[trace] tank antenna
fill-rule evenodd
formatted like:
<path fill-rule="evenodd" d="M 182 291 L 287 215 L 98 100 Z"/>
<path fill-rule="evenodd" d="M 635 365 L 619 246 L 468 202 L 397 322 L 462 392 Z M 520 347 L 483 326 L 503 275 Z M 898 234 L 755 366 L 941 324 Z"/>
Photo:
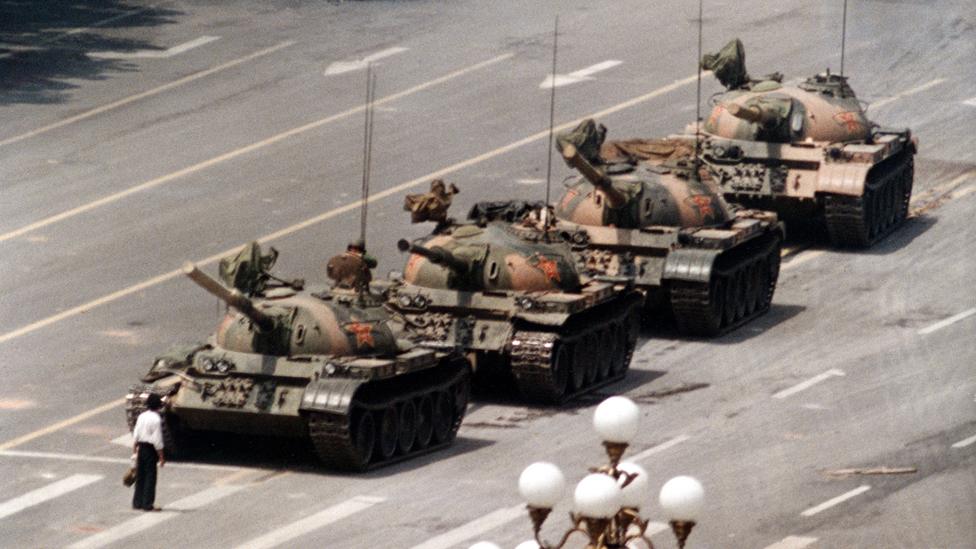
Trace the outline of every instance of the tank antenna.
<path fill-rule="evenodd" d="M 699 0 L 698 21 L 698 50 L 696 63 L 697 67 L 696 108 L 695 145 L 695 149 L 693 166 L 694 170 L 694 177 L 698 177 L 700 166 L 700 144 L 701 122 L 701 87 L 702 65 L 701 67 L 702 51 L 703 0 Z"/>
<path fill-rule="evenodd" d="M 846 27 L 847 5 L 847 0 L 844 0 L 843 8 L 842 31 L 841 55 L 840 70 L 840 76 L 844 76 L 845 45 L 846 39 Z"/>
<path fill-rule="evenodd" d="M 552 66 L 551 81 L 549 135 L 547 161 L 547 172 L 546 183 L 545 208 L 548 208 L 550 200 L 550 194 L 554 129 L 555 92 L 556 86 L 557 53 L 558 39 L 558 15 L 556 15 L 554 25 Z M 546 214 L 544 223 L 547 230 L 550 222 L 548 213 Z"/>
<path fill-rule="evenodd" d="M 361 208 L 360 237 L 365 249 L 366 235 L 366 226 L 369 192 L 369 183 L 371 159 L 373 120 L 373 106 L 376 77 L 372 70 L 372 64 L 368 62 L 366 73 L 366 93 L 363 152 L 363 166 Z"/>

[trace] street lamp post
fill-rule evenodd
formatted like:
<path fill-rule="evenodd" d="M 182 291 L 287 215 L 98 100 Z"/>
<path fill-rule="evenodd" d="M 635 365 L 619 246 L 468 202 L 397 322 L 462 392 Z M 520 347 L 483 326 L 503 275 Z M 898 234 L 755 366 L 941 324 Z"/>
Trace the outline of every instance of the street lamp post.
<path fill-rule="evenodd" d="M 518 490 L 527 503 L 527 510 L 533 526 L 534 540 L 521 543 L 516 549 L 564 549 L 574 535 L 587 539 L 586 549 L 626 549 L 639 540 L 649 549 L 655 548 L 646 534 L 649 522 L 640 515 L 641 504 L 648 498 L 649 479 L 646 471 L 638 464 L 621 460 L 630 442 L 638 432 L 639 409 L 630 399 L 617 396 L 606 400 L 597 407 L 594 416 L 594 427 L 602 439 L 609 463 L 591 470 L 577 485 L 574 492 L 574 511 L 570 513 L 571 526 L 555 545 L 542 540 L 541 528 L 565 490 L 565 477 L 556 465 L 545 462 L 537 462 L 530 465 L 519 475 Z M 670 479 L 661 489 L 659 501 L 670 518 L 670 525 L 678 541 L 679 548 L 683 548 L 701 510 L 704 494 L 701 484 L 692 477 L 681 476 Z M 498 547 L 488 542 L 481 542 L 470 549 L 486 549 Z"/>

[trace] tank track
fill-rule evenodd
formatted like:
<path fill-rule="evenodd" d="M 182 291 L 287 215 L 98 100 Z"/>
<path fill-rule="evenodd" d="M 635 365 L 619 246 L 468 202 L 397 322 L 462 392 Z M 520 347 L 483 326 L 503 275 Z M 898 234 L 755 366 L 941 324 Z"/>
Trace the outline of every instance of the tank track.
<path fill-rule="evenodd" d="M 407 379 L 403 376 L 377 383 L 365 391 L 358 391 L 348 414 L 333 414 L 321 412 L 306 413 L 308 435 L 312 447 L 319 460 L 329 468 L 351 471 L 364 471 L 393 464 L 444 448 L 454 440 L 466 410 L 470 388 L 470 369 L 464 359 L 450 361 L 450 372 L 444 372 L 442 368 L 434 368 Z M 402 444 L 404 433 L 400 420 L 404 407 L 412 405 L 418 413 L 414 415 L 419 420 L 421 414 L 429 415 L 428 422 L 431 432 L 423 437 L 416 431 L 406 449 Z M 386 456 L 380 448 L 383 428 L 388 425 L 390 410 L 397 419 L 392 430 L 396 432 L 394 441 L 395 449 Z M 363 425 L 363 414 L 368 414 L 373 426 L 373 439 L 370 450 L 365 452 L 357 444 L 358 431 Z M 448 399 L 446 404 L 438 405 L 439 399 Z"/>
<path fill-rule="evenodd" d="M 519 330 L 514 334 L 510 365 L 520 393 L 531 402 L 550 404 L 562 403 L 624 378 L 635 348 L 640 326 L 640 297 L 634 293 L 622 302 L 607 304 L 594 314 L 585 314 L 570 325 L 567 331 L 551 331 L 545 327 L 537 327 L 533 330 Z"/>
<path fill-rule="evenodd" d="M 886 236 L 903 223 L 907 217 L 912 190 L 914 172 L 913 153 L 905 152 L 884 161 L 870 171 L 863 196 L 851 196 L 828 194 L 824 195 L 824 217 L 828 235 L 834 245 L 840 247 L 869 247 Z"/>
<path fill-rule="evenodd" d="M 717 258 L 709 282 L 671 281 L 669 285 L 670 302 L 678 330 L 684 334 L 696 336 L 716 336 L 732 330 L 769 311 L 778 278 L 781 256 L 781 236 L 774 231 L 744 244 L 740 249 L 734 248 L 725 252 Z"/>

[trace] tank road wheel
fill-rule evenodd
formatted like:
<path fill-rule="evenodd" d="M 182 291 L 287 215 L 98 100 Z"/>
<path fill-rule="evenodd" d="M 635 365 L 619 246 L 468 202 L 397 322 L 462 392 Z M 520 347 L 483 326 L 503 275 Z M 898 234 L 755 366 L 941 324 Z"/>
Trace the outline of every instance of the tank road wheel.
<path fill-rule="evenodd" d="M 416 425 L 415 446 L 418 450 L 426 448 L 430 444 L 433 433 L 433 403 L 432 399 L 429 395 L 425 395 L 420 398 L 416 407 Z"/>
<path fill-rule="evenodd" d="M 584 363 L 584 383 L 583 387 L 587 387 L 593 384 L 597 377 L 597 372 L 599 368 L 598 363 L 602 359 L 599 347 L 600 342 L 594 331 L 582 338 L 578 345 L 582 345 L 585 349 L 587 358 Z"/>
<path fill-rule="evenodd" d="M 768 260 L 765 257 L 756 262 L 757 284 L 757 309 L 761 311 L 769 307 L 773 293 L 773 289 L 771 286 L 771 274 Z"/>
<path fill-rule="evenodd" d="M 596 381 L 602 381 L 608 378 L 610 373 L 614 349 L 616 346 L 613 330 L 613 326 L 606 326 L 600 330 L 596 336 L 596 343 L 598 350 L 596 364 Z"/>
<path fill-rule="evenodd" d="M 899 179 L 899 186 L 897 199 L 898 201 L 897 207 L 896 224 L 902 223 L 908 216 L 914 176 L 914 157 L 910 154 Z"/>
<path fill-rule="evenodd" d="M 747 283 L 746 298 L 746 315 L 751 315 L 757 311 L 761 311 L 761 295 L 764 288 L 763 287 L 761 276 L 761 260 L 757 260 L 750 263 L 746 269 L 746 279 Z"/>
<path fill-rule="evenodd" d="M 737 296 L 734 278 L 727 276 L 723 276 L 724 284 L 723 313 L 723 317 L 720 328 L 734 323 L 736 314 L 737 306 L 736 300 Z"/>
<path fill-rule="evenodd" d="M 628 352 L 628 340 L 626 330 L 619 324 L 615 324 L 610 328 L 608 340 L 611 342 L 609 357 L 610 356 L 608 376 L 614 378 L 620 375 L 625 371 Z"/>
<path fill-rule="evenodd" d="M 395 406 L 391 405 L 376 413 L 378 417 L 377 449 L 382 459 L 386 460 L 393 456 L 397 448 L 397 444 L 399 433 L 399 426 L 398 415 Z"/>
<path fill-rule="evenodd" d="M 575 392 L 579 391 L 586 385 L 587 369 L 587 365 L 590 360 L 590 354 L 583 338 L 572 345 L 573 353 L 570 370 L 570 391 Z"/>
<path fill-rule="evenodd" d="M 736 270 L 733 278 L 736 285 L 736 319 L 737 321 L 745 317 L 748 312 L 748 305 L 747 301 L 749 296 L 748 287 L 749 281 L 747 275 L 747 268 L 740 265 Z"/>
<path fill-rule="evenodd" d="M 436 443 L 444 443 L 449 441 L 452 435 L 453 417 L 453 405 L 452 400 L 449 394 L 443 391 L 439 391 L 434 395 L 433 402 L 433 438 Z"/>
<path fill-rule="evenodd" d="M 417 413 L 417 409 L 412 400 L 406 400 L 399 405 L 399 433 L 397 439 L 397 449 L 400 454 L 407 454 L 413 449 L 417 436 L 418 417 Z"/>

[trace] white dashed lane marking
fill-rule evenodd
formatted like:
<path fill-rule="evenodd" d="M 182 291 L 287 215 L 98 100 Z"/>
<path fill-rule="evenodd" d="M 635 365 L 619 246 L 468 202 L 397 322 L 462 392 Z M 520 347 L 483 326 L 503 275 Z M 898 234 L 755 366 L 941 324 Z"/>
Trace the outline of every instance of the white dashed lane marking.
<path fill-rule="evenodd" d="M 0 503 L 0 519 L 7 517 L 28 508 L 45 502 L 63 495 L 98 481 L 105 477 L 98 475 L 91 475 L 77 474 L 24 494 L 18 497 Z"/>
<path fill-rule="evenodd" d="M 941 329 L 967 318 L 972 315 L 976 314 L 976 308 L 972 308 L 952 316 L 918 331 L 918 335 L 927 335 Z"/>
<path fill-rule="evenodd" d="M 816 506 L 810 508 L 802 512 L 801 515 L 805 517 L 810 517 L 846 501 L 871 489 L 869 485 L 862 485 L 862 486 L 838 496 Z"/>
<path fill-rule="evenodd" d="M 540 89 L 550 89 L 553 87 L 559 87 L 571 84 L 579 83 L 593 79 L 592 75 L 620 65 L 623 61 L 615 60 L 607 60 L 579 70 L 566 74 L 549 75 L 539 86 Z"/>
<path fill-rule="evenodd" d="M 516 506 L 498 509 L 463 525 L 415 546 L 410 549 L 450 549 L 458 545 L 495 528 L 502 526 L 517 519 L 527 516 L 525 504 L 520 504 Z"/>
<path fill-rule="evenodd" d="M 236 548 L 237 549 L 269 549 L 284 544 L 301 536 L 314 531 L 329 524 L 336 522 L 385 501 L 385 498 L 379 497 L 357 496 L 345 502 L 330 507 L 317 513 L 299 520 L 254 539 Z"/>
<path fill-rule="evenodd" d="M 401 47 L 393 47 L 368 55 L 361 59 L 349 61 L 338 61 L 330 64 L 323 73 L 326 76 L 336 75 L 366 69 L 368 65 L 381 59 L 407 51 L 409 48 Z"/>
<path fill-rule="evenodd" d="M 690 439 L 690 436 L 683 434 L 658 445 L 647 449 L 636 454 L 627 459 L 630 461 L 636 462 L 644 459 L 654 454 L 656 454 L 675 446 Z"/>
<path fill-rule="evenodd" d="M 766 547 L 763 549 L 802 549 L 816 542 L 818 538 L 793 536 L 788 536 L 782 540 Z"/>
<path fill-rule="evenodd" d="M 831 377 L 840 376 L 845 376 L 846 374 L 842 371 L 838 369 L 832 369 L 825 372 L 798 384 L 790 388 L 781 391 L 773 395 L 773 398 L 779 399 L 783 399 L 797 393 L 805 390 Z"/>
<path fill-rule="evenodd" d="M 167 505 L 159 512 L 143 513 L 136 517 L 104 531 L 86 538 L 70 546 L 69 549 L 94 549 L 106 546 L 156 526 L 181 515 L 181 512 L 193 510 L 203 507 L 217 501 L 242 489 L 241 485 L 222 485 L 212 487 Z"/>
<path fill-rule="evenodd" d="M 961 448 L 971 445 L 976 442 L 976 434 L 974 436 L 964 439 L 953 444 L 951 447 L 956 449 Z"/>
<path fill-rule="evenodd" d="M 104 51 L 87 53 L 89 57 L 100 59 L 159 59 L 172 57 L 214 41 L 218 40 L 220 36 L 204 36 L 164 50 L 138 50 L 130 52 Z"/>

